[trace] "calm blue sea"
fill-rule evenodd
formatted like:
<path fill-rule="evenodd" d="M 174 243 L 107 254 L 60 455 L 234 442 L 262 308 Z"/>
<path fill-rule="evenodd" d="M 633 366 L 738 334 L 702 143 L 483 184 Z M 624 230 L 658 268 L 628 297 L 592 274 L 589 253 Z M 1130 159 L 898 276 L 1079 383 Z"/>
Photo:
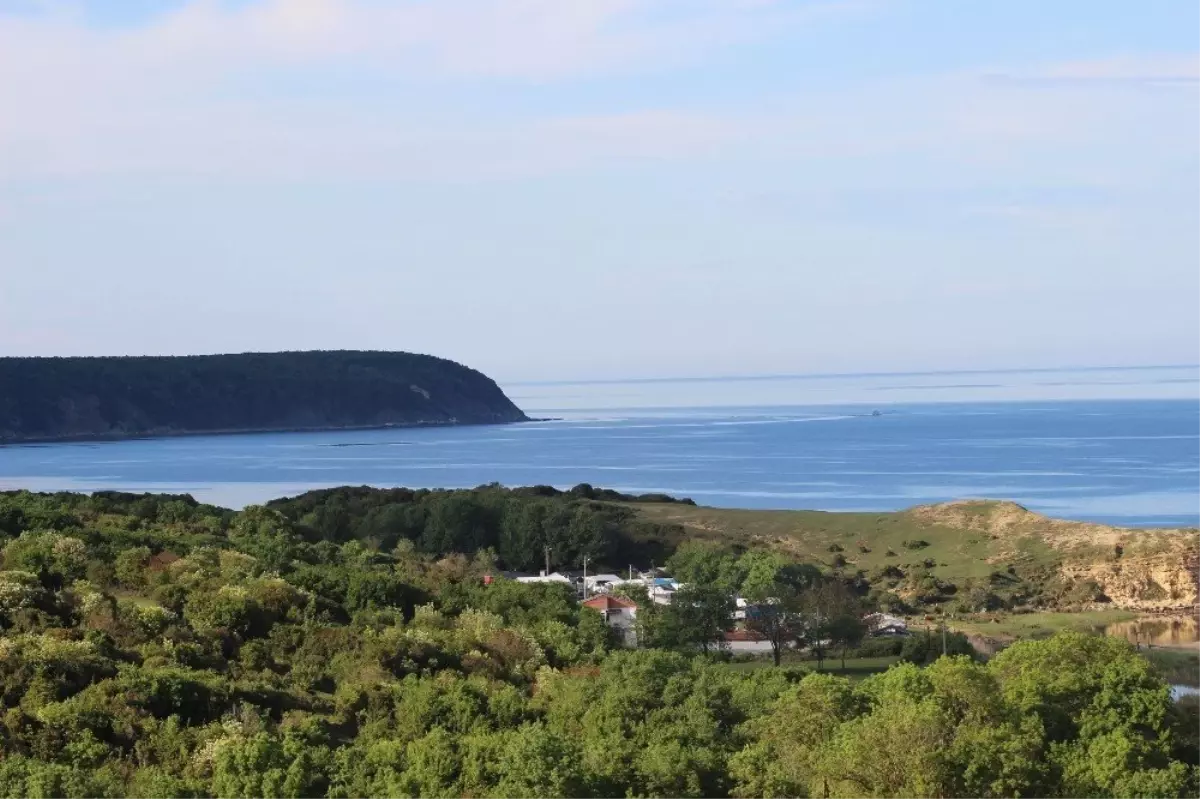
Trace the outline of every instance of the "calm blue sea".
<path fill-rule="evenodd" d="M 1197 367 L 1173 367 L 1167 370 L 1084 370 L 1068 373 L 966 373 L 934 375 L 827 376 L 507 385 L 508 393 L 529 413 L 559 420 L 507 426 L 191 437 L 113 442 L 0 447 L 0 488 L 187 492 L 204 501 L 235 507 L 317 487 L 351 484 L 422 487 L 468 487 L 486 483 L 572 485 L 583 482 L 630 492 L 666 492 L 715 506 L 841 510 L 891 510 L 929 502 L 971 497 L 1007 498 L 1054 516 L 1137 526 L 1200 525 L 1200 408 Z"/>

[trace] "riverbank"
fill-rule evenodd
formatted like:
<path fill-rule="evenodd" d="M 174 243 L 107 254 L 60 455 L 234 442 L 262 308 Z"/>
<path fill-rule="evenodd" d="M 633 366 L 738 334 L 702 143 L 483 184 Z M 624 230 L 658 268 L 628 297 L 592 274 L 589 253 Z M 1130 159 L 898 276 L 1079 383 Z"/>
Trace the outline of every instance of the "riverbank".
<path fill-rule="evenodd" d="M 971 636 L 979 636 L 1009 642 L 1024 638 L 1044 638 L 1063 631 L 1097 632 L 1110 625 L 1133 621 L 1141 617 L 1136 611 L 1116 609 L 1073 611 L 1037 611 L 1025 613 L 993 613 L 959 617 L 955 616 L 946 623 L 949 628 Z"/>
<path fill-rule="evenodd" d="M 1124 638 L 1136 646 L 1140 654 L 1150 662 L 1169 684 L 1179 686 L 1200 687 L 1200 638 L 1196 616 L 1143 615 L 1123 610 L 1092 610 L 1076 612 L 1036 612 L 1016 614 L 991 614 L 979 617 L 948 620 L 947 625 L 950 629 L 967 634 L 973 645 L 982 654 L 989 656 L 1019 640 L 1046 638 L 1060 632 L 1073 631 Z"/>

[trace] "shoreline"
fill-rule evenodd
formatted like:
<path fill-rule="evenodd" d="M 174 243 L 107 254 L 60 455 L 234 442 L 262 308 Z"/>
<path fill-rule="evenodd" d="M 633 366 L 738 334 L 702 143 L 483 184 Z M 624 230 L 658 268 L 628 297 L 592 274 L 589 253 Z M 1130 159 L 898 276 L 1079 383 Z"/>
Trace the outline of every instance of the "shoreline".
<path fill-rule="evenodd" d="M 95 443 L 182 438 L 277 434 L 282 433 L 306 433 L 370 431 L 392 429 L 414 429 L 423 428 L 501 426 L 537 422 L 558 421 L 558 419 L 526 417 L 509 421 L 471 421 L 467 422 L 435 420 L 362 425 L 245 428 L 233 429 L 167 431 L 149 431 L 137 433 L 80 434 L 51 437 L 36 437 L 16 439 L 0 439 L 0 449 L 12 447 L 81 443 Z"/>

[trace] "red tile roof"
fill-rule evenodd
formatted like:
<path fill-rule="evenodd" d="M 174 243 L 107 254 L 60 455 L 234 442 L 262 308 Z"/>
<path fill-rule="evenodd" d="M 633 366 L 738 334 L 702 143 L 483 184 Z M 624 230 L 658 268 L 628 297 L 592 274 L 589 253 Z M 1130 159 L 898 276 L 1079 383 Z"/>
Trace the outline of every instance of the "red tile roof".
<path fill-rule="evenodd" d="M 601 611 L 608 611 L 620 609 L 637 609 L 637 604 L 623 597 L 608 595 L 601 595 L 590 598 L 582 603 L 585 606 Z"/>
<path fill-rule="evenodd" d="M 726 631 L 722 634 L 725 641 L 764 641 L 769 640 L 764 636 L 749 630 L 743 630 L 736 629 Z"/>

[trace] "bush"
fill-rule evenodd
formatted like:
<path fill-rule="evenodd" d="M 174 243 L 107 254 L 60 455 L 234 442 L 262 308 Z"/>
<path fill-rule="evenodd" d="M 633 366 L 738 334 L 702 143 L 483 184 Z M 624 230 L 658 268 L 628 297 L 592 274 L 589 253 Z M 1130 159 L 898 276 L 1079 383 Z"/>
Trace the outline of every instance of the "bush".
<path fill-rule="evenodd" d="M 892 565 L 888 565 L 881 568 L 868 578 L 873 582 L 895 580 L 902 580 L 905 576 L 905 572 L 899 567 Z"/>
<path fill-rule="evenodd" d="M 906 540 L 902 541 L 902 546 L 911 550 L 918 550 L 929 546 L 929 543 L 924 540 L 918 539 L 916 540 Z"/>
<path fill-rule="evenodd" d="M 857 658 L 872 658 L 894 656 L 901 655 L 904 644 L 909 638 L 902 636 L 882 636 L 865 639 L 857 648 L 848 650 L 848 657 Z"/>
<path fill-rule="evenodd" d="M 931 663 L 943 655 L 943 634 L 938 631 L 927 631 L 913 634 L 903 640 L 900 655 L 902 660 L 920 665 Z M 974 659 L 979 656 L 965 634 L 958 632 L 945 631 L 944 638 L 945 646 L 944 655 L 965 655 Z"/>

